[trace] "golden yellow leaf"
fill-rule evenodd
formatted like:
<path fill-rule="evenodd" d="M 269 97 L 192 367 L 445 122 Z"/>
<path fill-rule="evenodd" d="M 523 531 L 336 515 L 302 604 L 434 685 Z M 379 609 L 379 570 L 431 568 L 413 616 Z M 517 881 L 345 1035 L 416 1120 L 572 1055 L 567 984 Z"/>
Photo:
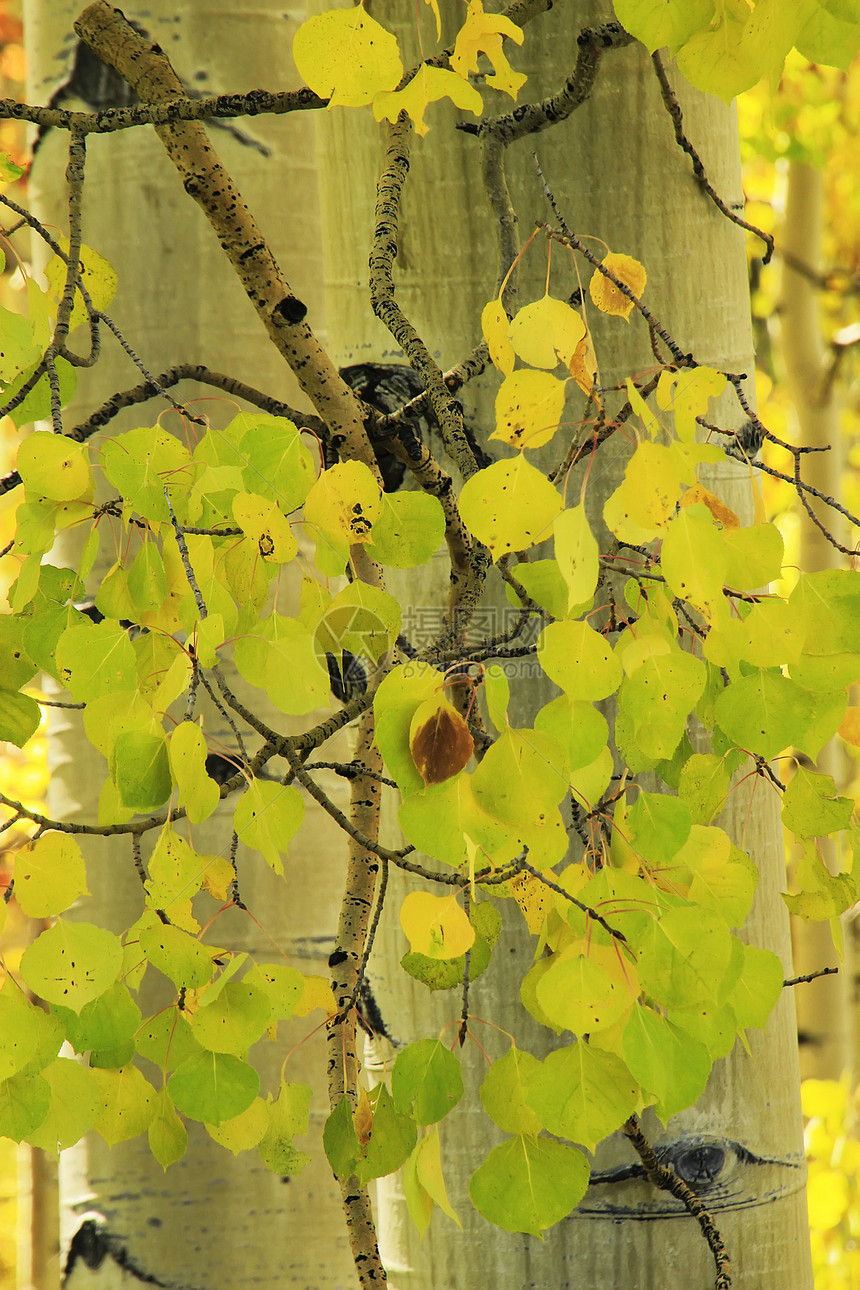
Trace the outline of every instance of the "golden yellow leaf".
<path fill-rule="evenodd" d="M 514 896 L 524 916 L 529 932 L 536 935 L 540 932 L 553 895 L 550 889 L 531 874 L 524 872 L 511 881 Z"/>
<path fill-rule="evenodd" d="M 598 408 L 602 405 L 594 390 L 599 381 L 599 373 L 596 356 L 590 332 L 586 330 L 584 335 L 578 343 L 569 364 L 569 369 L 574 379 L 586 395 L 593 395 Z"/>
<path fill-rule="evenodd" d="M 566 383 L 547 372 L 522 369 L 513 372 L 504 380 L 498 392 L 495 405 L 497 428 L 490 437 L 518 448 L 537 448 L 547 443 L 557 431 L 564 408 Z"/>
<path fill-rule="evenodd" d="M 438 897 L 426 892 L 412 892 L 404 899 L 400 912 L 401 925 L 410 943 L 412 951 L 439 960 L 456 958 L 471 948 L 475 938 L 475 931 L 454 895 Z"/>
<path fill-rule="evenodd" d="M 371 102 L 377 94 L 394 89 L 404 72 L 396 38 L 358 5 L 352 9 L 331 10 L 311 17 L 298 28 L 293 43 L 293 58 L 299 73 L 311 89 L 321 97 L 330 99 L 329 105 L 360 106 Z"/>
<path fill-rule="evenodd" d="M 838 730 L 839 735 L 848 743 L 860 747 L 860 707 L 854 706 L 849 706 Z"/>
<path fill-rule="evenodd" d="M 493 363 L 506 377 L 513 371 L 515 363 L 515 351 L 508 334 L 509 320 L 498 298 L 489 302 L 483 309 L 481 319 L 482 331 Z"/>
<path fill-rule="evenodd" d="M 580 315 L 565 301 L 547 295 L 519 309 L 510 325 L 509 335 L 516 354 L 532 367 L 554 369 L 561 362 L 569 366 L 586 329 Z"/>
<path fill-rule="evenodd" d="M 381 92 L 375 95 L 372 106 L 374 116 L 377 121 L 385 119 L 395 123 L 401 111 L 406 111 L 415 124 L 416 133 L 420 136 L 425 136 L 429 128 L 424 121 L 424 112 L 429 103 L 448 97 L 458 107 L 480 116 L 483 109 L 483 102 L 479 93 L 469 82 L 449 70 L 422 64 L 415 76 L 402 90 Z"/>
<path fill-rule="evenodd" d="M 294 1016 L 306 1016 L 316 1008 L 320 1008 L 331 1018 L 337 1011 L 329 979 L 318 975 L 305 975 L 303 994 L 294 1007 L 293 1012 Z"/>
<path fill-rule="evenodd" d="M 485 14 L 481 0 L 470 0 L 466 21 L 457 36 L 450 65 L 456 73 L 465 78 L 469 72 L 478 70 L 478 56 L 482 51 L 494 66 L 494 74 L 488 77 L 486 83 L 492 87 L 507 93 L 514 99 L 527 78 L 512 69 L 503 51 L 502 37 L 507 36 L 517 44 L 523 44 L 523 31 L 510 20 L 500 15 Z"/>
<path fill-rule="evenodd" d="M 592 301 L 602 312 L 628 320 L 634 306 L 633 302 L 620 290 L 618 286 L 597 269 L 590 282 L 590 293 Z M 640 298 L 647 282 L 647 274 L 643 265 L 633 258 L 623 254 L 609 253 L 602 262 L 602 267 L 609 271 L 632 292 L 635 297 Z"/>
<path fill-rule="evenodd" d="M 353 1120 L 356 1133 L 360 1146 L 366 1146 L 370 1138 L 373 1122 L 373 1111 L 366 1088 L 361 1087 L 357 1104 L 353 1116 Z"/>
<path fill-rule="evenodd" d="M 715 520 L 721 524 L 725 529 L 740 529 L 740 522 L 738 516 L 716 496 L 698 483 L 687 490 L 680 500 L 680 507 L 687 507 L 697 504 L 705 505 L 711 513 Z"/>

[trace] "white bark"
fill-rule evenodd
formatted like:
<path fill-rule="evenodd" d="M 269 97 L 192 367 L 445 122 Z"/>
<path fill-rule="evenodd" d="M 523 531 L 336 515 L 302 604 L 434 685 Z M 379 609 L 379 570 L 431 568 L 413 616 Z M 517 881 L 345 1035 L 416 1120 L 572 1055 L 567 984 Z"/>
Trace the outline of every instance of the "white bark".
<path fill-rule="evenodd" d="M 509 168 L 524 241 L 536 218 L 550 218 L 530 157 L 534 147 L 570 227 L 642 260 L 650 274 L 645 300 L 682 346 L 701 362 L 752 376 L 753 367 L 743 235 L 707 202 L 674 140 L 649 61 L 640 47 L 608 55 L 592 99 L 565 124 L 510 149 Z M 451 1290 L 480 1285 L 652 1290 L 677 1276 L 696 1289 L 713 1284 L 713 1263 L 697 1227 L 665 1196 L 631 1183 L 593 1188 L 581 1207 L 539 1241 L 490 1229 L 469 1206 L 466 1181 L 493 1143 L 476 1097 L 484 1058 L 466 1045 L 467 1098 L 441 1129 L 449 1194 L 466 1227 L 463 1235 L 438 1213 L 423 1243 L 412 1229 L 396 1185 L 380 1185 L 381 1249 L 396 1290 Z M 717 1139 L 726 1152 L 725 1181 L 714 1203 L 715 1218 L 734 1259 L 735 1284 L 747 1290 L 807 1290 L 810 1282 L 793 998 L 786 992 L 765 1034 L 752 1033 L 750 1057 L 741 1048 L 717 1066 L 701 1103 L 663 1129 L 653 1121 L 645 1126 L 654 1141 Z M 396 265 L 399 301 L 444 367 L 464 356 L 479 337 L 479 309 L 495 292 L 496 253 L 484 212 L 476 141 L 445 132 L 453 114 L 430 108 L 431 134 L 416 145 L 402 215 L 402 251 Z M 321 134 L 330 337 L 338 360 L 391 357 L 394 344 L 369 314 L 365 268 L 381 149 L 373 124 L 345 112 L 330 115 Z M 785 869 L 777 805 L 758 788 L 751 819 L 737 793 L 726 826 L 754 857 L 762 875 L 749 936 L 790 961 L 786 915 L 778 893 Z M 395 885 L 382 951 L 372 972 L 388 1027 L 402 1041 L 433 1033 L 458 1017 L 459 999 L 429 995 L 398 970 L 405 945 L 397 924 L 398 889 Z M 515 66 L 531 74 L 526 97 L 549 93 L 572 71 L 579 25 L 612 18 L 608 4 L 560 5 L 528 29 L 524 53 L 510 52 Z M 472 988 L 472 1011 L 515 1032 L 520 1045 L 540 1055 L 547 1042 L 519 1005 L 517 986 L 531 959 L 533 944 L 507 926 L 490 969 Z M 731 208 L 740 209 L 742 195 L 734 113 L 679 83 L 687 131 L 702 155 L 710 180 Z M 590 311 L 604 386 L 655 365 L 642 326 L 598 318 Z M 598 457 L 588 495 L 595 514 L 619 480 L 626 454 L 618 436 Z M 749 512 L 748 471 L 734 468 L 719 490 L 736 509 Z M 536 249 L 527 265 L 519 302 L 542 295 L 545 258 Z M 633 1158 L 626 1142 L 611 1140 L 598 1154 L 596 1169 Z M 738 426 L 744 416 L 728 396 L 713 415 L 720 424 Z M 487 404 L 469 390 L 465 401 L 479 400 L 478 424 L 488 430 Z M 379 5 L 376 16 L 412 22 L 394 6 Z M 449 38 L 462 11 L 443 4 Z M 408 592 L 412 608 L 423 589 L 410 578 Z M 345 200 L 341 178 L 348 165 L 351 185 Z"/>

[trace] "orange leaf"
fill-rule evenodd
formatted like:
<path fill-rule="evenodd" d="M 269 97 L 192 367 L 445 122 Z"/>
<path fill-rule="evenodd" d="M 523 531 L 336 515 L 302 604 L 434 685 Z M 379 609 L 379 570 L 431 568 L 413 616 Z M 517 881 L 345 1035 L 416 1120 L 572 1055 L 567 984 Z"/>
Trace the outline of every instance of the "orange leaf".
<path fill-rule="evenodd" d="M 688 507 L 695 504 L 703 504 L 709 510 L 716 521 L 726 529 L 740 529 L 740 521 L 736 514 L 717 497 L 698 483 L 683 495 L 680 501 L 680 507 Z"/>
<path fill-rule="evenodd" d="M 465 721 L 442 694 L 423 702 L 415 712 L 410 729 L 410 746 L 414 762 L 426 785 L 441 783 L 459 773 L 467 764 L 473 752 L 473 741 Z"/>
<path fill-rule="evenodd" d="M 578 343 L 569 364 L 569 369 L 576 382 L 586 395 L 591 395 L 599 379 L 599 374 L 596 356 L 590 332 L 588 330 Z M 600 408 L 600 401 L 595 397 L 595 401 Z"/>
<path fill-rule="evenodd" d="M 838 732 L 845 741 L 856 746 L 860 746 L 860 707 L 849 706 Z"/>
<path fill-rule="evenodd" d="M 373 1122 L 373 1111 L 366 1088 L 361 1087 L 358 1102 L 353 1115 L 354 1126 L 359 1143 L 362 1147 L 367 1145 L 370 1138 Z"/>
<path fill-rule="evenodd" d="M 633 308 L 633 303 L 615 284 L 597 269 L 590 283 L 590 294 L 593 302 L 601 311 L 628 320 Z M 640 262 L 624 254 L 609 253 L 602 262 L 602 267 L 609 271 L 638 298 L 644 290 L 647 278 L 646 270 Z"/>

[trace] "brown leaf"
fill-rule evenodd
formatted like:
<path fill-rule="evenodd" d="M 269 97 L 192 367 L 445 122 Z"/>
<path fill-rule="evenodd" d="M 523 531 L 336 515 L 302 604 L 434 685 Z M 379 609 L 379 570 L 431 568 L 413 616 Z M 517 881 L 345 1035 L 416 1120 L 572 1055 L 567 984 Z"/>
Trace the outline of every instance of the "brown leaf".
<path fill-rule="evenodd" d="M 474 745 L 465 720 L 447 700 L 441 695 L 424 702 L 416 711 L 410 727 L 410 746 L 414 762 L 426 785 L 441 783 L 459 773 L 467 764 L 473 752 Z"/>

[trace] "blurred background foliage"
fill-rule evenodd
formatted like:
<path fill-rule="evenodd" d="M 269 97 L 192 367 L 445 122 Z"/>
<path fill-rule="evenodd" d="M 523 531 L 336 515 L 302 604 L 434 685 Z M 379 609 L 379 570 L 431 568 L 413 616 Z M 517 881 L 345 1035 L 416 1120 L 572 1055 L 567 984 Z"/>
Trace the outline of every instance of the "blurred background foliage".
<path fill-rule="evenodd" d="M 763 266 L 761 239 L 747 235 L 752 307 L 758 359 L 756 376 L 760 418 L 777 436 L 791 443 L 800 443 L 800 427 L 780 341 L 780 304 L 785 258 L 778 249 L 792 164 L 815 167 L 822 175 L 823 236 L 814 261 L 792 265 L 815 283 L 821 338 L 830 358 L 825 380 L 838 399 L 841 448 L 840 500 L 855 514 L 860 513 L 860 115 L 860 58 L 843 70 L 816 66 L 792 53 L 779 85 L 760 84 L 738 100 L 747 220 L 776 238 L 777 251 L 770 264 Z M 833 1072 L 834 1079 L 806 1079 L 802 1088 L 809 1172 L 808 1195 L 816 1290 L 858 1290 L 860 1280 L 860 1071 Z M 20 1180 L 29 1175 L 16 1144 L 0 1138 L 0 1290 L 18 1288 L 16 1253 L 19 1223 L 25 1222 L 28 1206 L 20 1201 Z M 49 773 L 44 729 L 22 750 L 0 745 L 0 790 L 36 809 L 42 805 Z M 26 61 L 19 0 L 0 0 L 0 96 L 23 99 Z M 763 474 L 761 481 L 768 511 L 784 535 L 789 569 L 800 561 L 802 523 L 793 487 Z M 1 946 L 0 970 L 14 970 L 32 931 L 15 911 L 13 901 Z M 24 287 L 26 268 L 0 235 L 6 262 L 0 278 L 0 303 L 12 310 Z M 0 890 L 9 885 L 15 853 L 33 830 L 15 823 L 0 833 Z M 20 166 L 27 164 L 29 139 L 16 122 L 0 121 L 0 150 Z M 0 420 L 0 476 L 13 467 L 20 436 L 9 417 Z M 16 501 L 14 493 L 0 499 L 0 550 L 12 539 Z M 785 451 L 766 443 L 762 459 L 783 472 L 792 465 Z M 860 797 L 858 749 L 849 748 L 851 789 Z M 26 201 L 26 177 L 10 186 L 17 201 Z M 7 587 L 0 584 L 0 602 L 5 602 Z"/>

